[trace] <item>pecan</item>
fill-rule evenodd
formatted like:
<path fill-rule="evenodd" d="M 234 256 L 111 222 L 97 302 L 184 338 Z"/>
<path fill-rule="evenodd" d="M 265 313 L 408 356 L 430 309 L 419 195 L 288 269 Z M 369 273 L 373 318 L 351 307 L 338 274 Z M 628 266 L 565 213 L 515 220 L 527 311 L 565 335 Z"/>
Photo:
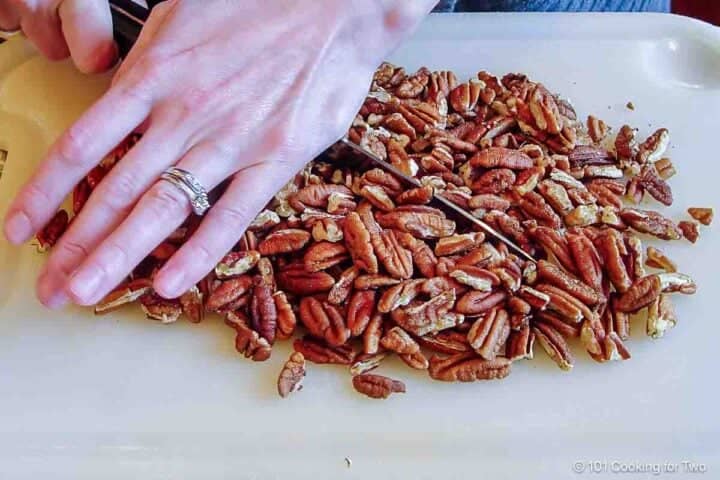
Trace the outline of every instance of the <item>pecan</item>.
<path fill-rule="evenodd" d="M 267 230 L 276 226 L 281 222 L 279 215 L 275 212 L 270 210 L 264 210 L 258 214 L 253 221 L 249 226 L 248 229 L 252 231 L 262 231 Z"/>
<path fill-rule="evenodd" d="M 413 273 L 413 262 L 411 252 L 400 245 L 393 230 L 384 230 L 376 234 L 371 234 L 371 242 L 377 257 L 390 275 L 396 278 L 405 279 L 410 278 Z"/>
<path fill-rule="evenodd" d="M 455 295 L 454 290 L 448 290 L 426 302 L 417 304 L 412 303 L 406 307 L 397 309 L 392 312 L 393 318 L 397 324 L 409 332 L 417 336 L 421 336 L 453 327 L 464 321 L 464 316 L 449 312 L 455 302 Z"/>
<path fill-rule="evenodd" d="M 204 318 L 205 312 L 205 308 L 203 304 L 203 294 L 197 286 L 193 286 L 186 292 L 180 296 L 179 301 L 183 312 L 192 323 L 200 323 Z"/>
<path fill-rule="evenodd" d="M 285 293 L 281 291 L 279 291 L 273 294 L 273 297 L 277 314 L 277 329 L 276 336 L 280 339 L 286 339 L 291 337 L 295 329 L 297 321 L 295 313 Z"/>
<path fill-rule="evenodd" d="M 485 83 L 476 79 L 470 79 L 469 82 L 460 84 L 449 93 L 449 102 L 455 112 L 470 116 L 474 115 L 472 111 L 477 105 L 479 99 L 480 93 L 485 86 Z"/>
<path fill-rule="evenodd" d="M 545 227 L 538 227 L 531 230 L 530 233 L 534 239 L 541 245 L 549 257 L 555 259 L 565 269 L 573 273 L 577 271 L 576 264 L 571 254 L 567 239 L 566 237 L 556 230 Z"/>
<path fill-rule="evenodd" d="M 556 312 L 568 322 L 576 323 L 580 322 L 583 318 L 592 318 L 594 315 L 590 309 L 579 300 L 567 292 L 550 284 L 543 283 L 536 286 L 538 290 L 548 295 L 550 299 L 547 309 Z"/>
<path fill-rule="evenodd" d="M 366 185 L 359 190 L 359 195 L 369 201 L 372 205 L 381 210 L 386 211 L 391 211 L 395 208 L 395 204 L 382 187 L 371 185 Z"/>
<path fill-rule="evenodd" d="M 602 141 L 606 137 L 609 132 L 609 127 L 604 121 L 593 116 L 589 115 L 587 119 L 587 127 L 588 133 L 593 141 L 593 142 L 598 143 Z"/>
<path fill-rule="evenodd" d="M 309 185 L 299 190 L 287 199 L 291 207 L 298 212 L 303 212 L 307 207 L 311 207 L 323 209 L 327 209 L 330 198 L 332 194 L 343 196 L 346 198 L 352 198 L 352 192 L 346 186 L 329 184 L 322 183 L 322 184 Z"/>
<path fill-rule="evenodd" d="M 137 301 L 143 296 L 152 292 L 152 280 L 141 278 L 127 282 L 114 290 L 101 300 L 94 308 L 95 314 L 104 314 L 114 311 L 123 306 Z"/>
<path fill-rule="evenodd" d="M 265 256 L 275 255 L 294 252 L 302 249 L 309 241 L 311 237 L 310 233 L 306 231 L 298 229 L 283 229 L 275 231 L 269 235 L 258 245 L 258 249 L 261 254 Z"/>
<path fill-rule="evenodd" d="M 351 212 L 347 217 L 344 223 L 344 231 L 345 243 L 356 266 L 365 271 L 371 274 L 378 274 L 378 262 L 372 247 L 370 234 L 357 213 Z"/>
<path fill-rule="evenodd" d="M 277 385 L 279 395 L 283 398 L 285 398 L 290 394 L 302 389 L 302 382 L 306 374 L 305 365 L 305 359 L 302 353 L 294 351 L 284 365 L 278 378 Z"/>
<path fill-rule="evenodd" d="M 653 198 L 663 204 L 668 206 L 673 203 L 673 194 L 670 186 L 665 180 L 661 178 L 653 164 L 650 163 L 643 166 L 639 174 L 636 178 L 639 185 L 643 190 L 648 192 Z"/>
<path fill-rule="evenodd" d="M 246 273 L 256 266 L 261 257 L 260 252 L 253 250 L 247 251 L 231 252 L 226 255 L 217 265 L 215 268 L 215 275 L 220 279 L 225 279 L 245 274 Z"/>
<path fill-rule="evenodd" d="M 647 329 L 647 334 L 653 338 L 657 339 L 662 337 L 668 329 L 672 328 L 677 324 L 677 319 L 669 295 L 661 294 L 648 306 Z"/>
<path fill-rule="evenodd" d="M 226 315 L 226 323 L 232 326 L 236 331 L 236 335 L 235 346 L 237 351 L 244 354 L 246 358 L 250 358 L 254 361 L 264 361 L 270 358 L 271 354 L 271 347 L 267 340 L 260 337 L 258 333 L 250 328 L 247 324 L 247 320 L 239 312 L 228 312 Z"/>
<path fill-rule="evenodd" d="M 253 279 L 248 275 L 241 275 L 241 276 L 221 281 L 218 286 L 214 288 L 207 299 L 205 307 L 208 311 L 223 311 L 234 310 L 233 305 L 237 300 L 249 293 L 253 283 Z"/>
<path fill-rule="evenodd" d="M 637 144 L 635 139 L 637 132 L 636 130 L 627 125 L 623 125 L 619 131 L 615 141 L 615 146 L 617 154 L 620 159 L 634 159 L 638 149 Z"/>
<path fill-rule="evenodd" d="M 488 292 L 492 290 L 493 287 L 499 285 L 501 281 L 497 274 L 492 271 L 471 265 L 459 265 L 452 270 L 449 274 L 450 277 L 465 285 L 467 285 L 476 290 L 484 292 Z"/>
<path fill-rule="evenodd" d="M 672 162 L 669 158 L 663 158 L 655 162 L 655 166 L 661 178 L 667 180 L 673 176 L 677 173 Z"/>
<path fill-rule="evenodd" d="M 350 337 L 351 333 L 345 324 L 344 318 L 336 306 L 319 300 L 313 297 L 305 297 L 300 301 L 299 315 L 301 321 L 311 334 L 326 341 L 328 345 L 336 347 L 345 344 Z"/>
<path fill-rule="evenodd" d="M 710 225 L 713 219 L 713 209 L 711 208 L 692 207 L 687 209 L 688 214 L 694 219 L 698 221 L 705 226 Z"/>
<path fill-rule="evenodd" d="M 564 217 L 565 224 L 569 227 L 579 227 L 588 226 L 599 222 L 600 210 L 597 205 L 579 205 Z"/>
<path fill-rule="evenodd" d="M 574 149 L 568 156 L 568 159 L 572 168 L 581 168 L 586 166 L 607 165 L 612 165 L 615 161 L 611 154 L 603 148 L 589 145 L 577 145 Z"/>
<path fill-rule="evenodd" d="M 59 210 L 48 223 L 48 224 L 35 235 L 38 242 L 37 250 L 41 253 L 45 252 L 52 248 L 66 230 L 69 224 L 69 216 L 66 210 Z"/>
<path fill-rule="evenodd" d="M 420 345 L 430 350 L 441 353 L 450 354 L 466 352 L 473 352 L 467 341 L 467 335 L 453 330 L 446 330 L 435 334 L 418 337 L 418 341 Z"/>
<path fill-rule="evenodd" d="M 493 210 L 505 211 L 511 206 L 510 202 L 506 199 L 494 194 L 481 194 L 472 196 L 468 202 L 468 207 L 472 209 Z"/>
<path fill-rule="evenodd" d="M 687 275 L 679 273 L 661 273 L 657 275 L 660 281 L 661 287 L 663 293 L 673 292 L 677 292 L 685 294 L 694 294 L 697 288 L 695 283 L 692 278 Z"/>
<path fill-rule="evenodd" d="M 414 369 L 419 370 L 427 370 L 429 366 L 429 362 L 425 355 L 421 351 L 411 354 L 402 354 L 398 356 L 405 364 Z"/>
<path fill-rule="evenodd" d="M 544 173 L 543 169 L 538 167 L 528 169 L 524 170 L 517 175 L 515 184 L 513 189 L 518 195 L 523 196 L 533 191 L 537 186 Z"/>
<path fill-rule="evenodd" d="M 471 166 L 475 167 L 490 168 L 502 168 L 514 170 L 528 169 L 534 167 L 534 162 L 530 157 L 518 150 L 499 147 L 490 147 L 475 154 L 469 161 Z"/>
<path fill-rule="evenodd" d="M 354 288 L 358 290 L 362 290 L 375 289 L 399 284 L 402 280 L 385 275 L 359 275 L 354 282 Z"/>
<path fill-rule="evenodd" d="M 467 315 L 477 315 L 486 312 L 505 301 L 507 295 L 504 291 L 488 292 L 473 290 L 463 295 L 457 302 L 454 309 L 459 313 Z"/>
<path fill-rule="evenodd" d="M 472 232 L 474 233 L 449 235 L 451 236 L 440 238 L 436 244 L 435 251 L 435 255 L 440 256 L 445 256 L 458 254 L 467 252 L 469 250 L 477 247 L 485 241 L 485 235 L 481 232 Z"/>
<path fill-rule="evenodd" d="M 676 272 L 677 268 L 676 264 L 671 260 L 660 250 L 654 247 L 650 246 L 647 248 L 647 252 L 645 264 L 650 267 L 664 270 L 667 272 Z"/>
<path fill-rule="evenodd" d="M 409 233 L 416 237 L 429 239 L 445 237 L 453 234 L 455 230 L 455 222 L 447 219 L 443 213 L 437 210 L 426 207 L 429 210 L 407 211 L 403 211 L 399 209 L 388 213 L 379 213 L 376 215 L 378 223 L 385 228 L 398 230 Z"/>
<path fill-rule="evenodd" d="M 353 376 L 362 374 L 373 370 L 378 367 L 388 354 L 384 352 L 379 353 L 369 354 L 362 354 L 358 356 L 350 367 L 350 372 Z"/>
<path fill-rule="evenodd" d="M 562 335 L 563 337 L 568 338 L 579 337 L 581 333 L 581 323 L 574 323 L 559 315 L 549 311 L 543 311 L 537 313 L 535 317 L 535 324 L 545 323 Z"/>
<path fill-rule="evenodd" d="M 545 293 L 539 291 L 531 287 L 527 286 L 521 286 L 517 293 L 521 299 L 528 303 L 533 309 L 538 310 L 544 310 L 548 305 L 550 301 L 550 297 Z"/>
<path fill-rule="evenodd" d="M 417 343 L 406 331 L 401 328 L 396 326 L 391 329 L 381 338 L 380 343 L 385 349 L 390 350 L 402 355 L 411 355 L 420 352 L 420 347 Z"/>
<path fill-rule="evenodd" d="M 502 379 L 509 375 L 511 362 L 508 358 L 498 357 L 492 360 L 486 360 L 479 357 L 473 352 L 469 353 L 464 353 L 454 354 L 444 358 L 434 355 L 429 360 L 429 373 L 432 378 L 438 380 L 452 382 L 458 381 L 463 382 L 470 382 L 480 380 L 485 380 Z"/>
<path fill-rule="evenodd" d="M 388 313 L 396 309 L 407 305 L 420 294 L 424 281 L 420 279 L 414 279 L 405 281 L 397 285 L 391 286 L 384 292 L 377 305 L 378 311 L 384 313 Z"/>
<path fill-rule="evenodd" d="M 547 179 L 539 182 L 537 189 L 538 191 L 545 199 L 555 211 L 564 216 L 570 213 L 574 207 L 569 197 L 566 189 L 560 184 L 552 180 Z"/>
<path fill-rule="evenodd" d="M 643 163 L 654 162 L 661 159 L 669 144 L 669 134 L 668 130 L 664 128 L 660 128 L 649 137 L 639 146 L 637 158 L 638 162 Z"/>
<path fill-rule="evenodd" d="M 297 352 L 302 353 L 306 360 L 319 364 L 331 364 L 352 365 L 356 354 L 350 345 L 344 345 L 336 347 L 331 347 L 316 339 L 305 335 L 302 339 L 296 339 L 293 344 L 293 349 Z"/>
<path fill-rule="evenodd" d="M 406 393 L 406 388 L 403 382 L 379 375 L 371 374 L 362 374 L 353 376 L 352 381 L 355 390 L 369 397 L 379 399 L 385 399 L 394 393 Z"/>
<path fill-rule="evenodd" d="M 377 311 L 371 318 L 363 334 L 363 352 L 366 354 L 373 354 L 378 352 L 380 340 L 382 334 L 383 322 L 383 314 Z"/>
<path fill-rule="evenodd" d="M 518 204 L 525 214 L 532 218 L 536 219 L 541 225 L 554 229 L 559 229 L 563 224 L 562 220 L 542 196 L 534 192 L 529 192 L 520 198 Z"/>
<path fill-rule="evenodd" d="M 412 141 L 416 140 L 417 136 L 415 128 L 399 113 L 392 113 L 384 118 L 382 125 L 389 130 L 396 133 L 407 136 Z"/>
<path fill-rule="evenodd" d="M 302 264 L 290 264 L 277 273 L 277 279 L 279 286 L 285 291 L 297 295 L 311 295 L 328 291 L 334 286 L 335 282 L 334 278 L 326 272 L 307 272 Z"/>
<path fill-rule="evenodd" d="M 568 371 L 572 369 L 574 360 L 566 341 L 556 330 L 549 325 L 544 323 L 539 323 L 532 329 L 535 336 L 540 344 L 553 361 L 563 370 Z"/>
<path fill-rule="evenodd" d="M 650 275 L 637 280 L 627 291 L 620 295 L 615 303 L 614 308 L 618 311 L 631 313 L 649 305 L 662 293 L 662 284 L 658 275 Z"/>
<path fill-rule="evenodd" d="M 343 303 L 351 292 L 355 279 L 359 276 L 360 271 L 357 267 L 353 266 L 344 271 L 336 283 L 332 287 L 328 295 L 328 302 L 335 305 L 339 305 Z"/>
<path fill-rule="evenodd" d="M 390 196 L 395 197 L 404 191 L 404 188 L 401 182 L 389 173 L 379 168 L 375 168 L 367 171 L 360 177 L 360 182 L 361 186 L 375 186 L 379 187 Z"/>
<path fill-rule="evenodd" d="M 339 264 L 350 258 L 347 250 L 344 244 L 327 242 L 319 242 L 311 245 L 305 252 L 303 259 L 304 268 L 308 272 L 318 272 Z"/>
<path fill-rule="evenodd" d="M 370 321 L 375 309 L 375 291 L 371 290 L 359 290 L 354 293 L 350 299 L 348 306 L 346 318 L 347 320 L 347 325 L 350 330 L 352 336 L 359 336 L 363 333 Z"/>
<path fill-rule="evenodd" d="M 468 342 L 475 352 L 486 360 L 490 360 L 494 359 L 499 350 L 504 346 L 510 332 L 509 317 L 506 310 L 499 308 L 495 308 L 476 320 L 468 332 Z"/>
<path fill-rule="evenodd" d="M 428 84 L 430 79 L 430 72 L 424 67 L 415 73 L 405 78 L 396 88 L 395 93 L 399 98 L 416 98 L 421 94 Z"/>
<path fill-rule="evenodd" d="M 568 247 L 577 268 L 578 275 L 583 282 L 588 285 L 596 291 L 602 291 L 603 272 L 599 254 L 591 240 L 584 235 L 568 233 L 566 236 Z"/>
<path fill-rule="evenodd" d="M 495 169 L 489 170 L 477 178 L 470 186 L 474 194 L 498 194 L 504 192 L 514 184 L 516 180 L 516 175 L 512 170 L 504 168 L 499 168 Z"/>
<path fill-rule="evenodd" d="M 410 204 L 423 205 L 428 203 L 432 200 L 434 192 L 433 188 L 426 184 L 425 186 L 413 188 L 405 191 L 398 196 L 396 200 L 400 204 Z"/>
<path fill-rule="evenodd" d="M 589 305 L 595 305 L 604 301 L 604 299 L 601 294 L 580 280 L 571 276 L 556 266 L 544 260 L 538 261 L 538 274 L 539 278 L 563 290 L 583 302 Z"/>
<path fill-rule="evenodd" d="M 324 218 L 313 222 L 311 234 L 313 238 L 316 242 L 327 241 L 335 243 L 344 239 L 343 230 L 338 225 L 336 221 L 330 218 Z"/>
<path fill-rule="evenodd" d="M 525 325 L 520 329 L 516 331 L 511 331 L 507 339 L 506 352 L 506 356 L 510 361 L 514 361 L 524 359 L 533 359 L 533 348 L 535 336 L 529 325 Z"/>
<path fill-rule="evenodd" d="M 697 222 L 689 221 L 682 221 L 678 223 L 678 228 L 682 233 L 683 237 L 692 243 L 696 242 L 699 236 L 699 231 Z"/>
<path fill-rule="evenodd" d="M 609 306 L 606 310 L 604 317 L 606 320 L 608 331 L 615 331 L 621 339 L 624 340 L 628 339 L 630 335 L 630 315 L 627 313 L 618 311 L 615 305 L 616 301 L 616 297 L 613 297 L 610 302 Z"/>
<path fill-rule="evenodd" d="M 682 231 L 674 223 L 657 212 L 630 208 L 625 208 L 618 213 L 622 220 L 638 232 L 650 234 L 664 240 L 677 240 L 682 238 Z"/>
<path fill-rule="evenodd" d="M 256 331 L 271 345 L 274 343 L 276 333 L 278 313 L 273 295 L 273 285 L 265 282 L 261 276 L 254 277 L 254 287 L 253 287 L 249 310 L 251 319 L 251 327 Z"/>
<path fill-rule="evenodd" d="M 87 202 L 92 192 L 92 189 L 86 179 L 82 179 L 74 188 L 72 192 L 72 210 L 75 215 L 79 214 L 82 209 Z"/>

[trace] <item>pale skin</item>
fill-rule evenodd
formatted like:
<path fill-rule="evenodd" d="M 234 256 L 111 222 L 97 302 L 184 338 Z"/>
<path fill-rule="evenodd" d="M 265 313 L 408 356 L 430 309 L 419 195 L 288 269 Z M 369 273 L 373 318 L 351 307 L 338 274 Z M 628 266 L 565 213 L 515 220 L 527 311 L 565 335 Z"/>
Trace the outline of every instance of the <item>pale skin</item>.
<path fill-rule="evenodd" d="M 135 47 L 116 72 L 110 90 L 56 141 L 36 171 L 11 204 L 4 225 L 5 236 L 15 245 L 25 242 L 47 223 L 77 182 L 129 133 L 140 128 L 145 135 L 94 191 L 84 209 L 52 251 L 37 281 L 37 297 L 49 308 L 59 308 L 70 302 L 91 306 L 113 289 L 147 254 L 183 222 L 192 209 L 183 192 L 157 178 L 167 168 L 176 165 L 193 173 L 209 189 L 230 178 L 229 187 L 204 218 L 201 227 L 155 276 L 154 286 L 159 294 L 172 299 L 182 294 L 214 267 L 276 191 L 308 161 L 344 134 L 361 104 L 377 64 L 430 12 L 436 0 L 167 0 L 154 9 Z M 114 64 L 116 56 L 106 0 L 0 0 L 0 29 L 22 28 L 39 50 L 53 60 L 70 56 L 81 71 L 102 71 Z"/>

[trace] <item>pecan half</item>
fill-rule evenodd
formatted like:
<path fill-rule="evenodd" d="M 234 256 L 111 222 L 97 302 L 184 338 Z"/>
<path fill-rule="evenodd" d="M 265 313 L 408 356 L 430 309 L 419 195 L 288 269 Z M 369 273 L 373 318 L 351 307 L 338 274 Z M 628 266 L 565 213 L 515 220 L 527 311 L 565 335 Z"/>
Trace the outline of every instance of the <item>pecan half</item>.
<path fill-rule="evenodd" d="M 378 213 L 376 216 L 378 223 L 385 228 L 398 230 L 409 233 L 419 238 L 429 239 L 446 237 L 453 234 L 455 230 L 455 222 L 447 219 L 443 213 L 437 210 L 426 207 L 429 210 L 409 211 L 403 211 L 399 209 L 388 213 Z"/>
<path fill-rule="evenodd" d="M 625 208 L 618 213 L 622 220 L 638 232 L 650 234 L 664 240 L 677 240 L 682 238 L 682 232 L 674 223 L 657 212 L 630 208 Z"/>
<path fill-rule="evenodd" d="M 371 318 L 363 334 L 363 352 L 366 354 L 373 354 L 378 352 L 383 328 L 383 314 L 377 311 Z"/>
<path fill-rule="evenodd" d="M 279 286 L 285 291 L 297 295 L 310 295 L 327 292 L 334 286 L 335 280 L 332 276 L 325 272 L 307 272 L 302 264 L 290 264 L 277 273 L 277 279 Z"/>
<path fill-rule="evenodd" d="M 669 144 L 669 134 L 668 130 L 664 128 L 660 128 L 649 137 L 639 146 L 637 158 L 638 162 L 643 163 L 654 162 L 661 159 Z"/>
<path fill-rule="evenodd" d="M 515 184 L 516 178 L 515 174 L 511 169 L 499 168 L 490 170 L 489 170 L 478 177 L 470 186 L 474 194 L 499 194 L 505 191 Z"/>
<path fill-rule="evenodd" d="M 305 359 L 302 353 L 296 351 L 292 353 L 282 369 L 278 378 L 277 386 L 280 397 L 285 398 L 291 394 L 302 389 L 302 383 L 306 374 Z"/>
<path fill-rule="evenodd" d="M 609 229 L 598 237 L 597 242 L 598 251 L 602 258 L 605 271 L 610 281 L 617 290 L 622 293 L 628 290 L 633 282 L 627 270 L 626 265 L 622 257 L 622 250 L 626 247 L 620 236 L 615 230 Z"/>
<path fill-rule="evenodd" d="M 509 317 L 506 310 L 500 308 L 496 308 L 476 320 L 468 332 L 468 342 L 478 355 L 487 360 L 491 360 L 495 358 L 498 352 L 504 345 L 510 332 Z"/>
<path fill-rule="evenodd" d="M 347 217 L 344 223 L 344 234 L 346 246 L 351 255 L 356 266 L 361 269 L 371 274 L 378 274 L 378 262 L 373 249 L 370 235 L 360 216 L 356 213 L 352 211 Z"/>
<path fill-rule="evenodd" d="M 538 263 L 538 275 L 539 279 L 543 280 L 563 290 L 583 302 L 589 305 L 595 305 L 604 301 L 603 297 L 600 293 L 578 279 L 573 277 L 551 263 L 541 259 Z"/>
<path fill-rule="evenodd" d="M 371 234 L 371 242 L 376 255 L 388 273 L 395 278 L 406 279 L 410 278 L 413 273 L 413 261 L 411 252 L 400 245 L 393 230 L 384 230 L 376 234 Z"/>
<path fill-rule="evenodd" d="M 452 313 L 450 310 L 455 302 L 455 295 L 454 290 L 448 290 L 426 302 L 417 304 L 410 304 L 409 306 L 394 310 L 392 313 L 396 323 L 409 332 L 417 336 L 421 336 L 453 327 L 464 321 L 464 316 Z"/>
<path fill-rule="evenodd" d="M 186 292 L 180 296 L 179 301 L 183 312 L 192 323 L 199 323 L 204 319 L 205 313 L 205 308 L 203 304 L 203 294 L 197 286 L 193 286 Z"/>
<path fill-rule="evenodd" d="M 331 288 L 328 294 L 328 302 L 335 305 L 340 305 L 346 300 L 350 293 L 356 278 L 360 275 L 360 270 L 355 266 L 353 266 L 343 271 L 338 280 Z"/>
<path fill-rule="evenodd" d="M 284 229 L 277 230 L 266 237 L 258 246 L 259 251 L 262 255 L 267 256 L 275 255 L 294 252 L 302 249 L 309 241 L 311 237 L 310 233 L 304 230 L 296 229 Z"/>
<path fill-rule="evenodd" d="M 273 294 L 273 297 L 277 314 L 277 329 L 276 336 L 280 339 L 286 339 L 291 337 L 295 329 L 297 321 L 295 313 L 285 293 L 281 291 L 279 291 Z"/>
<path fill-rule="evenodd" d="M 377 399 L 385 399 L 394 393 L 406 393 L 406 388 L 403 382 L 379 375 L 371 374 L 361 374 L 353 377 L 352 382 L 355 390 L 369 397 Z"/>
<path fill-rule="evenodd" d="M 311 337 L 306 336 L 301 339 L 296 339 L 293 344 L 293 349 L 298 352 L 302 353 L 306 360 L 310 361 L 317 364 L 331 364 L 352 365 L 356 354 L 350 345 L 344 345 L 337 347 L 331 347 L 325 344 L 321 341 Z"/>
<path fill-rule="evenodd" d="M 382 353 L 366 354 L 362 354 L 358 356 L 350 367 L 350 372 L 353 376 L 362 374 L 373 370 L 379 366 L 383 360 L 387 357 L 387 353 L 381 352 Z"/>
<path fill-rule="evenodd" d="M 490 292 L 485 292 L 473 290 L 463 295 L 457 302 L 454 309 L 459 313 L 467 315 L 477 315 L 488 311 L 506 300 L 508 294 L 502 291 Z"/>
<path fill-rule="evenodd" d="M 311 334 L 326 341 L 331 346 L 337 347 L 345 344 L 350 337 L 351 333 L 345 324 L 344 318 L 336 306 L 319 300 L 313 297 L 305 297 L 300 301 L 299 316 L 301 321 Z"/>
<path fill-rule="evenodd" d="M 260 275 L 254 278 L 254 287 L 253 287 L 249 310 L 252 328 L 260 334 L 271 346 L 275 340 L 278 314 L 273 293 L 274 293 L 272 285 L 265 282 Z"/>
<path fill-rule="evenodd" d="M 388 288 L 382 295 L 377 306 L 379 312 L 388 313 L 397 308 L 403 307 L 407 305 L 421 293 L 425 280 L 419 279 L 408 280 Z"/>
<path fill-rule="evenodd" d="M 347 310 L 346 318 L 347 320 L 347 326 L 350 330 L 352 336 L 356 337 L 362 335 L 370 321 L 375 309 L 375 291 L 371 290 L 359 290 L 354 293 L 350 299 Z"/>
<path fill-rule="evenodd" d="M 271 347 L 269 343 L 256 332 L 247 325 L 247 319 L 241 314 L 237 312 L 230 312 L 226 314 L 225 322 L 236 330 L 236 335 L 235 346 L 237 351 L 244 354 L 246 358 L 250 358 L 254 361 L 264 361 L 270 358 L 271 354 Z"/>
<path fill-rule="evenodd" d="M 629 126 L 624 124 L 619 131 L 615 141 L 615 146 L 618 157 L 622 159 L 634 159 L 638 149 L 636 139 L 637 131 Z"/>
<path fill-rule="evenodd" d="M 584 235 L 568 233 L 566 236 L 568 247 L 572 256 L 577 269 L 578 275 L 584 283 L 588 285 L 596 291 L 602 291 L 602 286 L 603 274 L 600 256 L 591 240 Z"/>
<path fill-rule="evenodd" d="M 123 306 L 137 301 L 143 296 L 152 292 L 152 280 L 141 278 L 130 281 L 118 287 L 101 300 L 94 308 L 94 313 L 98 315 L 108 313 L 114 311 Z"/>
<path fill-rule="evenodd" d="M 418 344 L 406 331 L 401 328 L 396 326 L 391 329 L 381 338 L 380 343 L 385 349 L 390 350 L 403 355 L 410 355 L 420 352 L 420 347 Z"/>
<path fill-rule="evenodd" d="M 465 253 L 467 251 L 477 247 L 485 241 L 485 235 L 481 232 L 472 232 L 474 233 L 452 235 L 445 237 L 439 239 L 435 247 L 435 255 L 440 256 L 445 256 Z"/>
<path fill-rule="evenodd" d="M 437 380 L 451 382 L 459 381 L 462 382 L 470 382 L 480 380 L 486 380 L 501 379 L 506 377 L 510 374 L 511 362 L 508 358 L 498 357 L 492 360 L 486 360 L 479 357 L 473 352 L 469 353 L 465 353 L 455 354 L 444 358 L 434 355 L 429 359 L 429 373 L 432 378 Z"/>
<path fill-rule="evenodd" d="M 499 147 L 490 147 L 475 154 L 469 161 L 471 166 L 475 167 L 490 168 L 503 168 L 517 170 L 532 168 L 534 166 L 534 162 L 530 157 L 518 150 Z"/>
<path fill-rule="evenodd" d="M 501 280 L 497 274 L 490 270 L 470 265 L 459 265 L 452 270 L 449 274 L 450 277 L 461 283 L 479 291 L 488 292 L 494 287 L 500 284 Z"/>
<path fill-rule="evenodd" d="M 658 275 L 650 275 L 636 281 L 628 290 L 618 297 L 617 301 L 614 306 L 617 311 L 631 313 L 639 310 L 651 304 L 662 292 L 662 284 Z"/>
<path fill-rule="evenodd" d="M 563 370 L 568 371 L 572 369 L 574 360 L 566 341 L 556 330 L 549 325 L 544 323 L 537 323 L 533 330 L 536 338 L 540 344 L 553 361 Z"/>
<path fill-rule="evenodd" d="M 508 338 L 506 348 L 506 357 L 511 361 L 515 361 L 523 359 L 532 359 L 535 336 L 529 325 L 525 325 L 520 329 L 516 331 L 511 331 Z"/>
<path fill-rule="evenodd" d="M 228 279 L 220 282 L 218 286 L 213 289 L 208 298 L 205 307 L 209 311 L 223 311 L 234 310 L 233 305 L 236 302 L 242 297 L 249 293 L 253 284 L 253 278 L 248 275 L 241 275 L 241 276 Z"/>
<path fill-rule="evenodd" d="M 587 127 L 588 133 L 593 141 L 593 142 L 598 143 L 602 141 L 609 133 L 609 128 L 607 124 L 602 120 L 590 114 L 587 119 Z"/>
<path fill-rule="evenodd" d="M 260 252 L 253 250 L 247 251 L 231 252 L 226 255 L 217 265 L 215 268 L 215 274 L 220 280 L 242 275 L 246 273 L 256 266 L 261 257 Z"/>
<path fill-rule="evenodd" d="M 350 258 L 347 248 L 342 243 L 318 242 L 311 245 L 305 252 L 303 259 L 303 263 L 306 271 L 311 272 L 318 272 L 339 264 Z"/>
<path fill-rule="evenodd" d="M 396 238 L 400 244 L 411 252 L 414 265 L 417 267 L 422 276 L 429 278 L 435 276 L 435 270 L 438 260 L 435 256 L 432 250 L 424 241 L 417 239 L 409 233 L 401 232 L 396 232 Z"/>

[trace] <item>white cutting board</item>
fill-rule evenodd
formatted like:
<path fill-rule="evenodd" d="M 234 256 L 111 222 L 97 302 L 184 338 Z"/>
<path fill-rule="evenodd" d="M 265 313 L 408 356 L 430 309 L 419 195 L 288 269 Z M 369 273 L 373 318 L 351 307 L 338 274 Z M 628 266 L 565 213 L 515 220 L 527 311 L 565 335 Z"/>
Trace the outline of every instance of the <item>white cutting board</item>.
<path fill-rule="evenodd" d="M 644 337 L 642 325 L 636 324 L 629 346 L 634 358 L 624 363 L 595 364 L 576 348 L 578 363 L 570 374 L 559 371 L 536 345 L 536 361 L 517 364 L 509 378 L 501 382 L 444 385 L 395 363 L 380 370 L 406 380 L 408 392 L 385 401 L 372 401 L 353 393 L 345 368 L 310 365 L 304 391 L 282 401 L 275 392 L 275 378 L 289 350 L 287 343 L 274 350 L 272 359 L 262 365 L 246 361 L 233 350 L 233 332 L 214 319 L 197 326 L 183 322 L 168 326 L 145 320 L 137 309 L 97 318 L 81 308 L 52 314 L 40 307 L 33 295 L 34 277 L 43 259 L 30 246 L 11 248 L 0 240 L 0 478 L 146 479 L 215 478 L 252 479 L 279 478 L 433 479 L 438 478 L 577 478 L 572 466 L 579 461 L 585 476 L 605 477 L 613 474 L 589 474 L 587 461 L 607 462 L 608 470 L 644 463 L 677 464 L 679 472 L 671 478 L 698 477 L 683 474 L 683 460 L 705 465 L 705 478 L 720 478 L 720 425 L 717 362 L 720 321 L 717 317 L 719 224 L 703 231 L 697 245 L 676 241 L 665 250 L 701 286 L 694 297 L 677 298 L 678 327 L 656 342 Z M 718 206 L 720 170 L 718 139 L 720 108 L 720 29 L 671 15 L 488 15 L 433 16 L 391 59 L 412 69 L 424 64 L 432 68 L 453 69 L 464 78 L 483 68 L 499 74 L 521 70 L 571 99 L 582 116 L 592 112 L 618 128 L 624 121 L 640 128 L 643 135 L 662 125 L 671 129 L 671 154 L 679 172 L 672 182 L 677 204 L 667 211 L 675 218 L 683 218 L 686 206 Z M 22 51 L 9 54 L 0 46 L 0 74 L 11 56 L 18 65 L 0 86 L 0 109 L 26 118 L 0 116 L 0 146 L 11 150 L 0 184 L 0 206 L 4 207 L 60 128 L 32 128 L 34 119 L 53 124 L 58 107 L 79 111 L 107 79 L 90 80 L 86 99 L 67 106 L 61 88 L 49 89 L 43 79 L 25 80 L 26 98 L 9 98 L 12 75 L 41 61 Z M 649 478 L 653 475 L 624 474 L 619 478 Z M 637 106 L 635 112 L 624 108 L 629 100 Z M 57 68 L 58 80 L 67 70 Z"/>

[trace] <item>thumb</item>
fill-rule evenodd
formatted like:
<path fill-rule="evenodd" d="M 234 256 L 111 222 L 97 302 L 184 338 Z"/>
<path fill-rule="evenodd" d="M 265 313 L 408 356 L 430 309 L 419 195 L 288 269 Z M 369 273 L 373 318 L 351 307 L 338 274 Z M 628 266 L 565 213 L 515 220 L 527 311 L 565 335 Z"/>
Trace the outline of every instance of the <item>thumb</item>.
<path fill-rule="evenodd" d="M 63 0 L 58 9 L 62 30 L 74 62 L 80 71 L 87 73 L 97 73 L 108 69 L 113 66 L 117 58 L 117 48 L 113 39 L 112 20 L 108 2 L 104 0 Z"/>

